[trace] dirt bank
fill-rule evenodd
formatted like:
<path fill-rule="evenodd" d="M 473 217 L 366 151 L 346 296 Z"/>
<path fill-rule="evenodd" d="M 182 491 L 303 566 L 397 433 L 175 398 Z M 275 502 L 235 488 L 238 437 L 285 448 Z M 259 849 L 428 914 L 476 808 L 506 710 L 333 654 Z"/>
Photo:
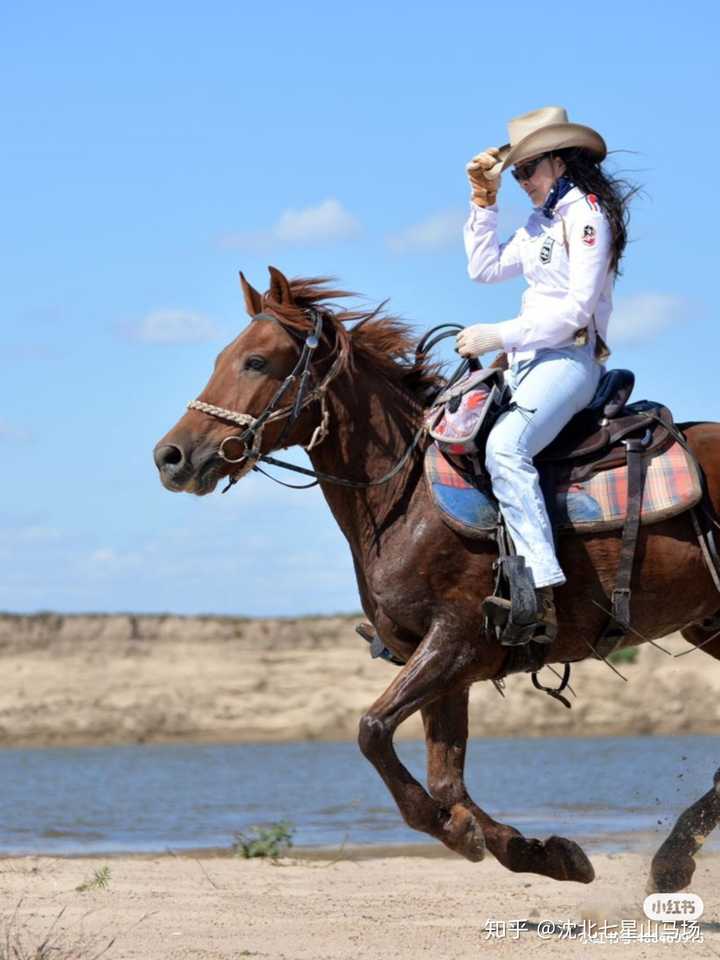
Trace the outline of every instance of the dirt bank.
<path fill-rule="evenodd" d="M 272 620 L 247 620 L 215 617 L 2 615 L 0 621 L 0 745 L 86 744 L 178 740 L 245 741 L 354 738 L 359 716 L 391 680 L 397 668 L 369 657 L 366 644 L 353 632 L 357 617 Z M 578 695 L 571 711 L 533 689 L 527 676 L 509 678 L 505 700 L 488 684 L 476 685 L 472 692 L 471 731 L 475 736 L 718 732 L 720 725 L 720 664 L 699 651 L 676 660 L 647 645 L 639 651 L 637 663 L 620 667 L 629 680 L 626 684 L 601 663 L 587 662 L 573 668 L 572 684 Z M 414 718 L 401 728 L 403 736 L 420 736 L 420 723 Z M 677 635 L 662 642 L 674 652 L 690 649 Z"/>
<path fill-rule="evenodd" d="M 690 890 L 703 898 L 705 911 L 697 927 L 703 942 L 663 945 L 637 939 L 654 935 L 642 913 L 648 857 L 625 854 L 593 856 L 597 879 L 589 886 L 551 881 L 538 876 L 509 873 L 490 857 L 475 865 L 450 854 L 446 857 L 379 857 L 322 862 L 283 860 L 277 862 L 174 857 L 51 860 L 34 858 L 0 861 L 0 956 L 7 939 L 25 950 L 11 956 L 31 957 L 48 934 L 53 957 L 77 960 L 99 956 L 112 937 L 118 938 L 106 955 L 109 960 L 235 960 L 247 956 L 272 960 L 418 960 L 474 960 L 485 957 L 551 956 L 560 960 L 585 960 L 588 956 L 640 960 L 668 954 L 700 958 L 718 957 L 720 942 L 719 857 L 701 853 Z M 106 866 L 104 888 L 93 887 L 93 877 Z"/>

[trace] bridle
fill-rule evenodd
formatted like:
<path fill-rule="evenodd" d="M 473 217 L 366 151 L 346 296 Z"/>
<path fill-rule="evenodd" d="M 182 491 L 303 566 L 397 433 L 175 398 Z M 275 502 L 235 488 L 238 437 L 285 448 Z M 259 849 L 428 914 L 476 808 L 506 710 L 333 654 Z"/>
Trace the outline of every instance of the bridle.
<path fill-rule="evenodd" d="M 313 329 L 305 338 L 294 368 L 285 378 L 263 411 L 257 416 L 235 411 L 199 400 L 189 401 L 187 407 L 246 428 L 239 436 L 226 437 L 221 443 L 218 452 L 220 457 L 228 463 L 242 463 L 247 460 L 252 467 L 252 460 L 259 459 L 262 436 L 265 426 L 278 420 L 287 419 L 279 443 L 298 418 L 303 409 L 316 400 L 321 400 L 322 419 L 305 448 L 308 452 L 325 439 L 327 432 L 328 413 L 326 402 L 326 392 L 329 385 L 339 372 L 343 357 L 338 355 L 320 384 L 310 392 L 306 393 L 308 381 L 311 374 L 311 362 L 314 352 L 319 345 L 323 322 L 322 313 L 313 309 L 308 311 L 313 319 Z M 282 399 L 297 380 L 299 384 L 297 394 L 293 403 L 280 407 Z M 225 445 L 230 441 L 242 443 L 243 451 L 239 457 L 233 457 L 226 452 Z M 272 314 L 261 313 L 253 316 L 252 321 L 267 319 L 280 323 Z M 280 324 L 292 336 L 296 336 L 286 325 Z"/>
<path fill-rule="evenodd" d="M 280 445 L 304 409 L 314 402 L 320 401 L 321 418 L 304 450 L 309 452 L 325 440 L 329 432 L 329 413 L 327 405 L 327 389 L 339 373 L 344 362 L 344 356 L 340 350 L 325 375 L 315 388 L 307 391 L 308 382 L 312 375 L 312 359 L 320 343 L 324 319 L 322 313 L 314 307 L 307 307 L 306 311 L 312 321 L 312 331 L 305 337 L 295 366 L 283 381 L 263 411 L 255 416 L 197 400 L 190 401 L 186 407 L 245 428 L 241 435 L 223 438 L 217 453 L 224 462 L 240 465 L 230 477 L 224 492 L 249 472 L 255 470 L 283 485 L 299 489 L 311 487 L 322 481 L 353 488 L 366 488 L 386 483 L 402 469 L 425 432 L 425 424 L 420 426 L 404 453 L 391 470 L 381 478 L 368 481 L 358 481 L 338 477 L 298 466 L 261 453 L 262 433 L 268 424 L 281 420 L 287 420 L 276 444 Z M 312 483 L 299 485 L 287 484 L 268 474 L 259 467 L 258 461 L 306 475 L 314 478 Z M 296 340 L 297 334 L 271 313 L 259 313 L 251 320 L 270 319 L 278 324 Z M 280 407 L 281 400 L 296 381 L 299 387 L 293 403 Z M 231 456 L 224 447 L 230 442 L 242 444 L 242 453 L 236 457 Z"/>

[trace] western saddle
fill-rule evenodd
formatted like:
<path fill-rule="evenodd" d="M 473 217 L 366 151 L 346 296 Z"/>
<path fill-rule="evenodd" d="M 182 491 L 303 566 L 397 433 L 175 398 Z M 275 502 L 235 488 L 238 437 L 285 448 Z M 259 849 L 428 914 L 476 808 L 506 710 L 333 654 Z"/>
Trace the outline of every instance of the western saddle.
<path fill-rule="evenodd" d="M 627 464 L 628 475 L 628 505 L 623 529 L 619 560 L 607 623 L 595 647 L 597 656 L 606 657 L 630 631 L 631 581 L 638 538 L 647 464 L 653 456 L 662 452 L 675 440 L 685 441 L 675 427 L 670 411 L 660 404 L 647 401 L 628 403 L 635 383 L 634 373 L 618 369 L 606 372 L 601 379 L 591 404 L 575 416 L 552 443 L 535 458 L 551 521 L 554 521 L 555 492 L 557 485 L 584 481 L 593 474 Z M 501 634 L 501 642 L 508 646 L 527 646 L 528 636 L 527 624 L 532 619 L 523 609 L 524 560 L 514 557 L 504 535 L 498 540 L 501 553 L 500 564 L 506 569 L 511 602 L 518 612 L 511 615 Z"/>
<path fill-rule="evenodd" d="M 537 466 L 542 469 L 552 464 L 558 474 L 575 482 L 580 482 L 592 474 L 621 465 L 626 462 L 629 438 L 639 438 L 645 455 L 660 452 L 669 444 L 673 432 L 673 420 L 670 411 L 661 404 L 645 401 L 627 404 L 635 384 L 635 375 L 629 370 L 618 369 L 608 371 L 602 376 L 595 395 L 589 406 L 580 412 L 571 420 L 554 441 L 535 458 Z"/>
<path fill-rule="evenodd" d="M 630 631 L 630 586 L 639 530 L 647 463 L 653 456 L 662 452 L 675 440 L 685 445 L 684 438 L 674 425 L 671 411 L 661 404 L 647 401 L 628 403 L 635 383 L 635 376 L 630 370 L 616 369 L 604 373 L 591 403 L 571 420 L 554 441 L 535 457 L 551 519 L 555 501 L 555 489 L 558 482 L 581 482 L 596 473 L 627 464 L 628 477 L 626 518 L 623 528 L 620 556 L 607 624 L 595 648 L 598 656 L 607 656 Z M 433 328 L 418 342 L 415 359 L 421 359 L 440 341 L 457 333 L 462 327 L 448 322 Z M 500 554 L 497 566 L 510 572 L 524 567 L 524 559 L 515 556 L 502 529 L 497 537 Z M 515 637 L 506 626 L 500 641 L 509 646 L 528 647 L 528 635 L 521 615 Z M 533 604 L 534 591 L 526 589 L 527 575 L 507 578 L 515 581 L 510 590 L 511 602 L 514 586 L 519 599 L 524 592 Z M 450 382 L 455 382 L 462 371 L 460 367 Z"/>

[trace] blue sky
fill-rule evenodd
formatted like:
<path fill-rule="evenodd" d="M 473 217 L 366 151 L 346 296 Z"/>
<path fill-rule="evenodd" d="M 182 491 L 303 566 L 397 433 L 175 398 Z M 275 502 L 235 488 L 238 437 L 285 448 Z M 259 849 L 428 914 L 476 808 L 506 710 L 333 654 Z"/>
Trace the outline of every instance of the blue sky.
<path fill-rule="evenodd" d="M 168 494 L 158 483 L 150 451 L 207 379 L 215 352 L 245 324 L 237 269 L 264 289 L 268 262 L 293 275 L 333 274 L 374 302 L 391 296 L 393 308 L 422 329 L 440 321 L 474 322 L 507 319 L 517 313 L 522 282 L 484 288 L 467 280 L 459 226 L 466 206 L 465 161 L 484 147 L 504 142 L 507 118 L 542 105 L 563 104 L 573 119 L 599 128 L 616 154 L 610 162 L 646 187 L 633 209 L 632 233 L 611 330 L 614 364 L 637 370 L 637 396 L 665 400 L 680 418 L 720 419 L 716 360 L 719 343 L 716 300 L 718 203 L 717 4 L 573 4 L 571 10 L 520 0 L 510 5 L 395 3 L 167 3 L 4 5 L 0 19 L 0 115 L 4 226 L 0 239 L 0 341 L 3 370 L 0 392 L 0 610 L 164 611 L 263 615 L 352 610 L 358 606 L 349 553 L 318 492 L 293 493 L 253 475 L 227 495 L 201 499 Z M 521 222 L 528 202 L 508 176 L 499 195 L 506 230 Z"/>

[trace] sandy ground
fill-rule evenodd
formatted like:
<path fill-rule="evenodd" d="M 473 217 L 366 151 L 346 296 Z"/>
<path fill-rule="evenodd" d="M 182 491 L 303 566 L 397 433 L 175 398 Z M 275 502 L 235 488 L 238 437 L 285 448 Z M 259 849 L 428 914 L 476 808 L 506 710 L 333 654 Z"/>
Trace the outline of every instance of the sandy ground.
<path fill-rule="evenodd" d="M 397 668 L 369 657 L 367 645 L 353 632 L 358 616 L 276 620 L 249 620 L 205 617 L 49 616 L 0 616 L 0 746 L 84 744 L 156 741 L 257 741 L 355 738 L 359 717 L 392 680 Z M 471 732 L 473 736 L 713 732 L 720 731 L 720 665 L 700 650 L 675 660 L 649 645 L 640 648 L 637 663 L 620 668 L 629 681 L 625 683 L 599 661 L 575 665 L 571 682 L 578 695 L 571 711 L 533 688 L 527 675 L 509 678 L 505 700 L 488 684 L 477 684 L 472 691 Z M 400 728 L 400 736 L 416 738 L 423 735 L 419 718 L 412 718 Z M 677 635 L 662 641 L 674 653 L 692 649 Z M 554 683 L 552 674 L 546 669 L 543 682 Z"/>
<path fill-rule="evenodd" d="M 226 856 L 162 856 L 60 859 L 30 857 L 0 860 L 0 959 L 91 960 L 116 938 L 104 956 L 121 960 L 259 958 L 342 960 L 431 957 L 438 960 L 547 951 L 548 957 L 656 957 L 659 951 L 690 951 L 696 957 L 720 957 L 720 854 L 702 853 L 691 889 L 704 899 L 706 910 L 699 927 L 705 942 L 683 944 L 638 941 L 639 933 L 652 934 L 641 913 L 650 854 L 592 855 L 598 878 L 592 885 L 563 884 L 505 871 L 491 858 L 473 865 L 436 847 L 403 851 L 341 851 L 334 860 L 243 861 Z M 269 621 L 164 617 L 0 617 L 0 746 L 187 740 L 240 741 L 354 737 L 359 716 L 392 678 L 395 667 L 369 659 L 365 645 L 353 632 L 354 617 Z M 572 680 L 579 697 L 571 712 L 533 690 L 527 677 L 511 678 L 504 701 L 488 684 L 475 687 L 471 725 L 473 735 L 716 732 L 720 726 L 720 665 L 698 652 L 674 661 L 657 650 L 645 647 L 636 664 L 624 667 L 626 684 L 599 663 L 581 664 Z M 625 943 L 599 943 L 602 922 L 625 923 Z M 107 888 L 77 890 L 106 865 L 111 870 Z M 673 652 L 688 649 L 680 637 L 663 642 Z M 420 726 L 410 722 L 404 734 L 417 737 Z M 53 952 L 35 953 L 47 936 Z"/>
<path fill-rule="evenodd" d="M 478 865 L 453 857 L 402 856 L 346 859 L 336 861 L 283 860 L 276 863 L 219 858 L 174 857 L 52 860 L 32 858 L 0 861 L 0 958 L 7 932 L 24 946 L 27 956 L 41 943 L 57 915 L 65 909 L 49 935 L 51 944 L 63 948 L 49 955 L 60 960 L 94 958 L 114 936 L 118 939 L 104 956 L 125 960 L 227 960 L 244 957 L 284 960 L 414 960 L 419 956 L 439 960 L 493 956 L 536 956 L 540 950 L 555 958 L 614 957 L 652 958 L 660 955 L 705 958 L 720 956 L 720 856 L 701 855 L 691 890 L 703 898 L 706 910 L 698 925 L 703 941 L 683 944 L 638 941 L 639 934 L 654 935 L 642 912 L 648 858 L 637 855 L 603 855 L 592 857 L 598 877 L 591 886 L 558 883 L 530 875 L 511 875 L 491 858 Z M 111 877 L 106 889 L 79 892 L 76 888 L 107 864 Z M 603 932 L 619 931 L 624 920 L 626 942 L 602 943 Z M 496 924 L 497 937 L 490 936 L 492 921 L 505 921 L 506 927 Z M 524 921 L 523 930 L 513 931 L 513 922 Z M 582 942 L 590 934 L 597 942 Z"/>

